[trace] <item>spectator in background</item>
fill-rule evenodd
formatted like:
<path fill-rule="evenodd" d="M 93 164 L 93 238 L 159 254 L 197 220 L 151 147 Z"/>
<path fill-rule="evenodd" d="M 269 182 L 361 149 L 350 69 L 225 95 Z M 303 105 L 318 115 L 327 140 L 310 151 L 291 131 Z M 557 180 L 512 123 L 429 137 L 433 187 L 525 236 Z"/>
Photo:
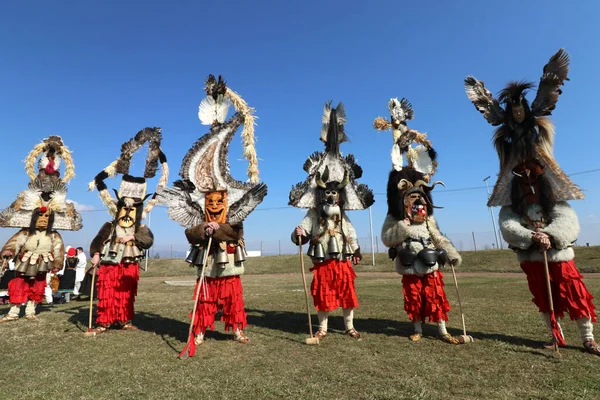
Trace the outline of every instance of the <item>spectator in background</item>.
<path fill-rule="evenodd" d="M 69 303 L 71 295 L 74 291 L 76 278 L 76 268 L 79 261 L 77 254 L 76 249 L 69 246 L 63 269 L 56 274 L 60 277 L 60 282 L 56 291 L 54 294 L 56 304 L 62 304 Z"/>
<path fill-rule="evenodd" d="M 73 293 L 76 297 L 80 295 L 80 290 L 82 282 L 85 277 L 85 271 L 87 264 L 87 258 L 82 247 L 76 247 L 78 262 L 76 267 L 75 286 Z"/>
<path fill-rule="evenodd" d="M 14 271 L 15 267 L 14 261 L 11 259 L 6 262 L 6 265 L 0 266 L 0 305 L 5 304 L 9 304 L 8 287 L 9 282 L 16 276 L 16 272 Z M 2 268 L 6 268 L 5 269 L 2 274 Z"/>

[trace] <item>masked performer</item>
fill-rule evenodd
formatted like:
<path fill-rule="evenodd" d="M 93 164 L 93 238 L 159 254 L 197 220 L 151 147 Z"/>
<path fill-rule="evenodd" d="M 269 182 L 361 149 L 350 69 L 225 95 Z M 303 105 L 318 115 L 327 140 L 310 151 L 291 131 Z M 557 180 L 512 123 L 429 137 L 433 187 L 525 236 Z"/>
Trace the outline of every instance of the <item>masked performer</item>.
<path fill-rule="evenodd" d="M 374 125 L 377 129 L 383 130 L 393 127 L 394 144 L 392 151 L 392 170 L 389 176 L 387 190 L 388 213 L 384 222 L 381 235 L 383 243 L 390 248 L 389 253 L 391 258 L 395 260 L 396 271 L 401 274 L 404 298 L 404 308 L 414 325 L 415 332 L 408 338 L 412 341 L 420 341 L 423 336 L 422 323 L 427 321 L 437 323 L 439 338 L 447 343 L 454 344 L 462 343 L 458 339 L 451 336 L 446 329 L 450 307 L 444 289 L 443 274 L 439 268 L 450 262 L 457 267 L 461 262 L 461 257 L 449 239 L 442 235 L 433 214 L 434 207 L 431 192 L 439 181 L 430 186 L 427 184 L 437 168 L 436 154 L 426 136 L 407 127 L 406 121 L 412 119 L 414 114 L 411 104 L 406 100 L 391 99 L 388 104 L 392 122 L 387 122 L 380 117 L 375 120 Z M 403 166 L 402 154 L 407 154 L 408 166 Z"/>
<path fill-rule="evenodd" d="M 243 237 L 243 221 L 267 195 L 267 185 L 258 182 L 257 159 L 254 144 L 254 122 L 253 111 L 239 95 L 228 88 L 220 75 L 218 80 L 210 74 L 204 87 L 207 95 L 200 104 L 198 116 L 202 124 L 211 126 L 210 132 L 202 136 L 187 153 L 182 163 L 180 174 L 182 179 L 175 182 L 173 188 L 166 188 L 158 193 L 158 201 L 168 205 L 169 217 L 187 228 L 185 234 L 192 247 L 187 260 L 198 268 L 198 278 L 195 293 L 199 293 L 191 337 L 189 341 L 189 354 L 193 356 L 196 346 L 204 343 L 204 338 L 207 328 L 214 329 L 215 313 L 222 311 L 221 319 L 225 324 L 225 330 L 233 330 L 235 340 L 242 344 L 250 341 L 243 331 L 247 324 L 243 298 L 243 289 L 240 276 L 244 273 L 245 249 Z M 248 169 L 249 183 L 244 183 L 233 179 L 229 173 L 228 146 L 241 124 L 245 125 L 242 134 L 244 153 L 249 162 Z M 237 112 L 226 121 L 230 102 Z M 206 264 L 202 265 L 207 251 Z"/>
<path fill-rule="evenodd" d="M 360 339 L 360 335 L 353 325 L 353 310 L 359 305 L 354 284 L 356 275 L 351 264 L 358 264 L 362 257 L 356 233 L 345 211 L 366 209 L 374 203 L 373 193 L 366 185 L 355 183 L 362 175 L 362 169 L 356 164 L 353 154 L 343 157 L 340 152 L 340 144 L 347 140 L 344 128 L 346 117 L 343 104 L 338 104 L 337 108 L 332 108 L 330 103 L 326 103 L 322 120 L 321 139 L 325 145 L 325 152 L 314 152 L 304 164 L 304 169 L 309 175 L 305 182 L 298 183 L 291 191 L 289 197 L 289 204 L 295 207 L 309 209 L 305 217 L 292 233 L 292 241 L 297 245 L 299 239 L 302 244 L 310 243 L 308 254 L 313 260 L 311 292 L 319 319 L 319 328 L 315 336 L 321 340 L 327 335 L 329 313 L 339 307 L 343 309 L 345 333 L 355 339 Z"/>
<path fill-rule="evenodd" d="M 490 124 L 497 127 L 494 136 L 494 143 L 500 159 L 500 174 L 488 203 L 488 207 L 501 206 L 499 218 L 502 236 L 517 254 L 521 267 L 526 274 L 533 301 L 537 306 L 554 340 L 545 346 L 553 345 L 554 341 L 560 346 L 566 345 L 560 326 L 555 317 L 563 318 L 564 312 L 569 313 L 571 319 L 577 322 L 584 347 L 590 353 L 600 355 L 600 348 L 594 339 L 592 322 L 596 321 L 595 307 L 574 261 L 574 251 L 572 245 L 579 233 L 578 217 L 566 201 L 584 198 L 583 192 L 565 175 L 553 156 L 554 126 L 548 118 L 556 104 L 569 69 L 569 56 L 561 48 L 549 61 L 544 68 L 535 99 L 530 105 L 525 96 L 533 84 L 526 82 L 511 82 L 501 91 L 498 99 L 494 98 L 481 81 L 469 76 L 465 81 L 465 87 L 469 98 Z M 545 273 L 545 256 L 548 262 L 554 313 L 550 312 Z"/>
<path fill-rule="evenodd" d="M 125 330 L 133 330 L 137 329 L 131 322 L 134 317 L 134 304 L 139 278 L 139 261 L 144 251 L 152 246 L 154 238 L 149 228 L 140 222 L 150 212 L 157 201 L 152 198 L 144 208 L 144 201 L 152 195 L 146 193 L 146 179 L 155 177 L 159 161 L 163 171 L 157 185 L 157 190 L 165 186 L 168 180 L 168 169 L 166 157 L 160 148 L 162 137 L 161 128 L 146 128 L 137 133 L 135 137 L 122 145 L 120 157 L 98 174 L 90 184 L 90 190 L 96 187 L 103 202 L 114 219 L 104 224 L 92 242 L 90 248 L 93 268 L 100 265 L 97 275 L 98 307 L 95 332 L 102 333 L 113 326 Z M 128 174 L 132 156 L 144 143 L 150 143 L 143 177 L 135 177 Z M 123 174 L 119 192 L 115 190 L 116 200 L 110 195 L 104 180 L 117 174 Z"/>
<path fill-rule="evenodd" d="M 16 277 L 9 282 L 9 299 L 11 306 L 9 313 L 0 320 L 0 322 L 14 321 L 18 319 L 21 304 L 26 303 L 25 316 L 28 320 L 36 320 L 35 309 L 37 304 L 43 300 L 47 273 L 52 270 L 62 270 L 64 260 L 64 245 L 58 230 L 78 230 L 82 228 L 81 219 L 71 202 L 66 201 L 67 190 L 66 183 L 74 177 L 74 167 L 69 149 L 63 143 L 59 136 L 51 136 L 36 146 L 25 159 L 26 170 L 31 180 L 27 190 L 20 193 L 15 202 L 0 213 L 0 226 L 23 228 L 7 241 L 0 253 L 3 258 L 15 260 Z M 59 170 L 62 160 L 66 164 L 65 175 L 61 180 Z M 35 173 L 35 163 L 39 156 L 38 173 Z"/>

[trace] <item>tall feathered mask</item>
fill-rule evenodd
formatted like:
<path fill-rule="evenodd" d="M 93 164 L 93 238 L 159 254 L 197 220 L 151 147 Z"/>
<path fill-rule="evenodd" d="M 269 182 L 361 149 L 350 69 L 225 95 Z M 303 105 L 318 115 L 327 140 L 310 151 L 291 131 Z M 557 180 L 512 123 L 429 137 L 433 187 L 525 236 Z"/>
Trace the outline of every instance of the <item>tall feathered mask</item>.
<path fill-rule="evenodd" d="M 391 98 L 388 103 L 388 108 L 390 115 L 390 120 L 387 120 L 382 117 L 377 117 L 373 123 L 374 128 L 380 131 L 384 131 L 392 129 L 393 141 L 391 152 L 392 165 L 394 170 L 398 171 L 402 170 L 404 161 L 403 157 L 405 154 L 407 161 L 407 166 L 429 176 L 433 175 L 436 171 L 438 165 L 437 160 L 437 152 L 433 149 L 431 141 L 427 139 L 427 135 L 419 132 L 408 127 L 406 121 L 414 119 L 414 112 L 411 103 L 403 97 L 400 101 L 396 98 Z"/>
<path fill-rule="evenodd" d="M 543 168 L 551 190 L 557 201 L 580 199 L 584 197 L 583 193 L 564 173 L 554 158 L 553 152 L 555 129 L 551 121 L 547 118 L 554 110 L 565 81 L 568 80 L 569 64 L 569 55 L 562 48 L 553 55 L 543 69 L 535 99 L 530 104 L 526 97 L 528 91 L 534 87 L 533 83 L 511 81 L 499 94 L 498 99 L 494 98 L 491 92 L 484 86 L 484 82 L 469 75 L 465 80 L 465 88 L 468 98 L 472 101 L 476 108 L 492 126 L 498 126 L 492 139 L 500 160 L 500 173 L 492 194 L 488 202 L 488 206 L 511 205 L 510 190 L 515 166 L 530 159 L 536 159 Z"/>

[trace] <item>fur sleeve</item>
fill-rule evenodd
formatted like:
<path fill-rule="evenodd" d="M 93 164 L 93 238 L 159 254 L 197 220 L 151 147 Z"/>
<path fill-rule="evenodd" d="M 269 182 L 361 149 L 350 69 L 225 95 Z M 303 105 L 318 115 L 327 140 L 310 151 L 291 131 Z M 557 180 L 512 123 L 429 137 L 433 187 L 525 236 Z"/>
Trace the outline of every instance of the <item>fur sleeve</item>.
<path fill-rule="evenodd" d="M 215 230 L 213 236 L 213 240 L 218 241 L 237 241 L 243 237 L 243 224 L 238 224 L 232 225 L 225 223 L 227 224 L 219 224 L 219 229 Z M 208 239 L 205 234 L 207 223 L 203 222 L 193 227 L 186 229 L 185 234 L 189 243 L 194 245 L 203 243 Z"/>
<path fill-rule="evenodd" d="M 314 223 L 318 220 L 318 216 L 316 210 L 310 209 L 302 220 L 298 226 L 302 228 L 305 232 L 305 236 L 301 236 L 302 244 L 304 244 L 308 242 L 312 236 L 312 228 Z M 298 244 L 297 242 L 297 238 L 295 234 L 295 229 L 291 235 L 291 239 L 294 244 Z"/>
<path fill-rule="evenodd" d="M 533 231 L 521 225 L 521 220 L 518 214 L 514 213 L 510 207 L 511 206 L 502 206 L 499 215 L 499 223 L 501 232 L 504 239 L 511 246 L 524 250 L 528 249 L 533 244 L 532 237 Z"/>
<path fill-rule="evenodd" d="M 348 217 L 344 214 L 343 221 L 344 223 L 343 227 L 344 233 L 349 242 L 355 250 L 360 248 L 357 237 L 356 231 Z"/>
<path fill-rule="evenodd" d="M 17 255 L 24 244 L 28 236 L 27 229 L 22 229 L 12 236 L 5 244 L 0 252 L 0 254 L 6 251 L 11 252 L 13 256 Z"/>
<path fill-rule="evenodd" d="M 93 257 L 95 253 L 102 253 L 103 245 L 106 240 L 108 240 L 112 230 L 112 223 L 106 222 L 101 228 L 96 236 L 91 243 L 90 248 L 90 255 Z"/>
<path fill-rule="evenodd" d="M 549 214 L 550 224 L 541 230 L 543 232 L 550 236 L 556 249 L 563 249 L 569 247 L 577 238 L 580 232 L 580 228 L 577 216 L 575 212 L 567 202 L 558 202 Z"/>
<path fill-rule="evenodd" d="M 154 241 L 154 237 L 151 231 L 148 227 L 144 225 L 140 225 L 137 230 L 135 234 L 135 243 L 139 248 L 144 250 L 152 247 Z"/>
<path fill-rule="evenodd" d="M 57 232 L 53 232 L 52 235 L 53 257 L 54 256 L 53 267 L 58 270 L 62 270 L 64 266 L 64 261 L 65 257 L 64 250 L 64 244 L 61 235 Z"/>
<path fill-rule="evenodd" d="M 399 221 L 389 214 L 385 218 L 382 228 L 381 236 L 382 242 L 388 247 L 394 247 L 398 245 L 404 241 L 408 236 L 408 227 L 404 221 Z"/>
<path fill-rule="evenodd" d="M 428 229 L 432 240 L 436 247 L 437 248 L 442 248 L 446 251 L 451 262 L 453 262 L 454 266 L 458 266 L 462 263 L 462 259 L 460 255 L 450 240 L 441 233 L 438 227 L 437 222 L 433 216 L 428 217 Z"/>

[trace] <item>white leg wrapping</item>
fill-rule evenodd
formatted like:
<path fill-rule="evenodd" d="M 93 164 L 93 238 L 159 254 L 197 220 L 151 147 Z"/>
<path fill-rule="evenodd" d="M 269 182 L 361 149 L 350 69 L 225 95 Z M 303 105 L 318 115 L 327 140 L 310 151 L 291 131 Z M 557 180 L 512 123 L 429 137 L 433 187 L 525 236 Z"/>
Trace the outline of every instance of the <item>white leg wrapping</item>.
<path fill-rule="evenodd" d="M 345 330 L 349 330 L 354 329 L 353 322 L 353 309 L 350 309 L 344 308 L 343 311 Z"/>
<path fill-rule="evenodd" d="M 414 321 L 414 327 L 415 333 L 419 333 L 422 334 L 423 332 L 422 327 L 422 323 L 420 321 L 416 321 L 415 323 Z"/>
<path fill-rule="evenodd" d="M 329 312 L 317 311 L 318 318 L 319 322 L 319 329 L 323 330 L 323 331 L 327 332 L 328 326 L 328 316 Z"/>
<path fill-rule="evenodd" d="M 551 341 L 553 339 L 552 328 L 551 330 L 550 314 L 548 313 L 542 313 L 542 318 L 544 321 L 547 327 L 549 336 L 550 336 Z M 564 337 L 562 327 L 560 323 L 560 319 L 557 318 L 557 322 L 562 336 Z"/>
<path fill-rule="evenodd" d="M 438 332 L 440 336 L 447 335 L 448 333 L 446 329 L 446 325 L 444 320 L 440 320 L 437 324 L 438 330 Z"/>
<path fill-rule="evenodd" d="M 26 305 L 25 311 L 25 315 L 35 315 L 36 303 L 32 302 L 34 301 L 29 300 Z"/>
<path fill-rule="evenodd" d="M 19 317 L 20 309 L 20 305 L 12 305 L 9 311 L 8 316 L 12 318 L 17 318 Z"/>
<path fill-rule="evenodd" d="M 576 320 L 580 333 L 581 338 L 583 342 L 588 341 L 586 340 L 594 339 L 593 330 L 593 325 L 591 319 L 592 318 L 590 318 L 583 317 L 577 320 Z"/>

